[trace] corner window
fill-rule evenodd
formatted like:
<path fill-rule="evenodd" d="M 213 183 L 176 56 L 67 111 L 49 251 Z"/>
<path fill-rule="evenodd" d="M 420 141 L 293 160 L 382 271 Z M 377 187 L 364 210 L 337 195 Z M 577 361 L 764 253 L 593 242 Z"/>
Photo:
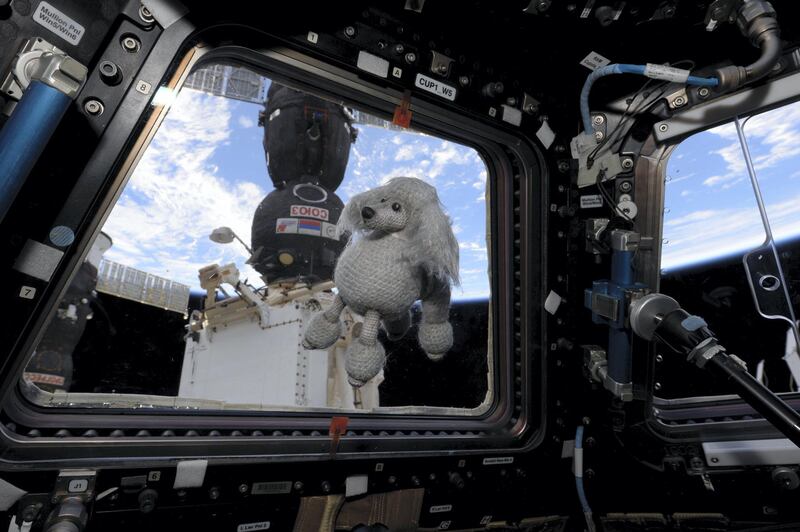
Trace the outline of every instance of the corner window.
<path fill-rule="evenodd" d="M 671 155 L 667 170 L 661 265 L 661 291 L 678 299 L 684 308 L 703 317 L 728 350 L 746 362 L 749 371 L 776 393 L 796 391 L 800 380 L 800 358 L 797 349 L 798 280 L 800 276 L 800 113 L 800 102 L 739 120 L 742 133 L 741 141 L 734 122 L 696 134 L 682 142 Z M 666 356 L 656 369 L 660 397 L 671 398 L 726 394 L 725 384 L 711 380 L 708 374 L 677 361 L 673 364 Z M 753 173 L 748 172 L 744 149 L 749 150 Z"/>
<path fill-rule="evenodd" d="M 170 108 L 112 210 L 28 363 L 21 384 L 28 398 L 47 406 L 222 410 L 325 411 L 478 415 L 492 403 L 493 363 L 490 329 L 489 199 L 486 166 L 474 148 L 410 129 L 404 129 L 355 108 L 301 91 L 244 68 L 219 64 L 196 70 L 177 93 L 160 88 L 153 103 Z M 353 350 L 363 337 L 374 372 L 354 385 Z M 355 295 L 373 295 L 377 289 L 387 291 L 386 309 L 375 321 L 372 308 L 353 303 Z M 337 264 L 349 252 L 349 286 L 336 281 Z M 325 314 L 324 341 L 310 341 L 309 331 Z M 379 189 L 387 196 L 364 199 L 363 193 Z M 459 284 L 447 287 L 457 265 Z M 349 211 L 359 222 L 340 223 Z M 340 312 L 330 311 L 342 300 L 347 306 Z M 359 209 L 347 211 L 354 198 Z M 396 177 L 411 178 L 399 186 Z M 381 245 L 362 246 L 376 239 Z"/>

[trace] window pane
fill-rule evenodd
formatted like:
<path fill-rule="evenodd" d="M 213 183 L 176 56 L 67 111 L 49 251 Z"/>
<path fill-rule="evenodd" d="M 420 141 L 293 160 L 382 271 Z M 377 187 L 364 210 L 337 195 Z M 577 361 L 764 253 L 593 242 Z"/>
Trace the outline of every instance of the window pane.
<path fill-rule="evenodd" d="M 391 124 L 377 117 L 282 86 L 243 68 L 215 65 L 194 73 L 177 95 L 161 89 L 155 99 L 171 107 L 110 214 L 92 250 L 26 369 L 25 381 L 37 385 L 36 400 L 48 404 L 107 404 L 271 409 L 328 408 L 372 410 L 393 407 L 439 413 L 426 407 L 446 407 L 473 414 L 489 403 L 489 282 L 486 167 L 475 149 Z M 399 286 L 404 275 L 413 289 L 401 289 L 391 303 L 409 296 L 413 303 L 409 329 L 407 306 L 397 315 L 379 314 L 378 348 L 371 344 L 372 314 L 354 303 L 353 289 L 333 281 L 336 264 L 345 250 L 373 249 L 351 264 L 386 264 L 371 275 L 359 275 L 357 286 L 371 295 L 382 277 Z M 345 205 L 359 194 L 376 189 L 387 191 L 386 216 L 379 200 L 372 223 L 358 210 L 362 231 L 350 226 L 344 234 L 337 223 Z M 332 345 L 302 344 L 315 317 L 334 306 L 338 294 L 348 305 L 337 322 Z M 378 374 L 362 387 L 351 386 L 355 344 L 369 344 L 368 356 L 385 351 L 385 365 L 377 363 Z M 447 311 L 446 276 L 440 276 L 449 249 L 457 250 L 461 284 L 452 287 L 451 308 Z M 365 248 L 363 242 L 380 239 L 386 249 Z M 390 179 L 410 176 L 408 191 Z"/>
<path fill-rule="evenodd" d="M 764 244 L 767 238 L 735 126 L 731 123 L 694 135 L 680 144 L 670 158 L 666 183 L 662 265 L 662 291 L 677 298 L 685 308 L 704 317 L 725 346 L 746 362 L 750 371 L 778 393 L 797 389 L 790 368 L 800 366 L 788 320 L 768 320 L 760 314 L 752 292 L 759 293 L 758 278 L 752 290 L 743 262 L 748 253 Z M 800 240 L 800 103 L 796 103 L 742 120 L 746 138 L 788 289 L 791 308 L 796 309 Z M 699 372 L 691 372 L 692 378 L 662 386 L 660 394 L 669 397 L 718 393 L 727 390 L 722 383 L 715 383 Z M 769 259 L 772 252 L 767 248 L 764 253 L 754 253 L 750 259 Z M 782 285 L 772 295 L 785 301 Z"/>

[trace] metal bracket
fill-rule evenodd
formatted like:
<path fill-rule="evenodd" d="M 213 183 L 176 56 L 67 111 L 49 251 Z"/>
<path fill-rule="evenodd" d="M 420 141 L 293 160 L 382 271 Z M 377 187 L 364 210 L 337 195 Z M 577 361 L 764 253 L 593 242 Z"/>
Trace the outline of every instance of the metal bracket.
<path fill-rule="evenodd" d="M 83 65 L 66 55 L 63 50 L 40 38 L 25 41 L 16 56 L 11 70 L 5 78 L 0 88 L 7 98 L 18 102 L 32 80 L 39 80 L 59 90 L 71 98 L 75 96 L 86 78 L 87 68 Z"/>
<path fill-rule="evenodd" d="M 453 62 L 453 59 L 435 51 L 431 51 L 432 57 L 430 69 L 431 72 L 440 76 L 445 77 L 449 75 L 451 66 Z"/>

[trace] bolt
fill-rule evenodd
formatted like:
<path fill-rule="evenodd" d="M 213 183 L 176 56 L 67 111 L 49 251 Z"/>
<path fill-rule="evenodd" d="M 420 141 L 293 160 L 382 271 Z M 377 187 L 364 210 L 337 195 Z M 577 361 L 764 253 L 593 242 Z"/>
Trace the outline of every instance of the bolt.
<path fill-rule="evenodd" d="M 659 125 L 659 130 L 660 132 L 664 132 L 668 131 L 669 127 L 667 124 L 663 124 L 663 123 Z"/>
<path fill-rule="evenodd" d="M 304 487 L 304 486 L 303 482 L 299 481 L 296 481 L 293 485 L 293 489 L 296 491 L 302 491 Z"/>
<path fill-rule="evenodd" d="M 346 37 L 350 38 L 354 38 L 356 34 L 356 30 L 354 26 L 348 26 L 344 29 L 344 33 Z"/>
<path fill-rule="evenodd" d="M 663 356 L 660 354 L 658 354 L 655 359 L 656 361 L 656 362 L 660 363 L 663 362 Z"/>
<path fill-rule="evenodd" d="M 658 382 L 657 381 L 654 385 L 654 389 L 658 391 L 659 390 L 661 389 L 662 385 Z"/>
<path fill-rule="evenodd" d="M 447 74 L 448 70 L 448 66 L 446 64 L 442 63 L 436 67 L 437 74 L 438 73 L 442 75 L 443 75 Z"/>
<path fill-rule="evenodd" d="M 326 481 L 323 481 L 321 484 L 321 490 L 325 493 L 329 493 L 331 490 L 331 486 L 330 482 Z"/>
<path fill-rule="evenodd" d="M 601 131 L 596 131 L 594 135 L 596 140 L 599 141 L 601 141 L 604 137 L 604 133 Z"/>
<path fill-rule="evenodd" d="M 395 484 L 397 480 L 396 477 L 392 475 L 388 477 L 387 482 L 392 485 L 394 485 Z"/>
<path fill-rule="evenodd" d="M 632 158 L 628 157 L 624 158 L 621 163 L 623 169 L 629 169 L 633 168 L 634 163 Z"/>
<path fill-rule="evenodd" d="M 404 58 L 406 62 L 406 63 L 411 64 L 415 62 L 417 58 L 415 53 L 411 52 L 405 54 Z"/>
<path fill-rule="evenodd" d="M 459 77 L 459 81 L 460 85 L 465 87 L 469 85 L 470 83 L 470 79 L 467 75 L 463 75 Z"/>
<path fill-rule="evenodd" d="M 379 40 L 377 44 L 378 44 L 378 48 L 382 50 L 386 48 L 388 45 L 385 41 L 381 40 Z"/>
<path fill-rule="evenodd" d="M 208 495 L 211 500 L 217 500 L 220 496 L 220 489 L 217 487 L 213 487 L 209 489 L 209 491 Z"/>
<path fill-rule="evenodd" d="M 533 103 L 528 103 L 525 107 L 524 111 L 531 114 L 535 113 L 538 109 L 537 105 Z"/>
<path fill-rule="evenodd" d="M 686 102 L 686 99 L 682 96 L 680 96 L 676 98 L 675 97 L 674 104 L 677 107 L 683 106 Z"/>
<path fill-rule="evenodd" d="M 148 8 L 143 5 L 141 5 L 139 9 L 139 16 L 141 20 L 147 24 L 151 24 L 154 22 L 154 18 L 152 14 Z"/>
<path fill-rule="evenodd" d="M 248 484 L 244 483 L 243 483 L 239 485 L 237 489 L 240 494 L 245 494 L 248 492 L 249 488 Z"/>
<path fill-rule="evenodd" d="M 601 115 L 595 115 L 592 120 L 593 125 L 594 125 L 598 126 L 603 124 L 605 120 L 603 116 Z"/>
<path fill-rule="evenodd" d="M 121 39 L 121 45 L 125 51 L 131 53 L 135 53 L 139 51 L 141 46 L 139 40 L 132 36 L 126 36 Z"/>
<path fill-rule="evenodd" d="M 710 90 L 706 87 L 702 87 L 698 90 L 698 94 L 701 98 L 705 98 L 709 96 L 710 92 Z"/>
<path fill-rule="evenodd" d="M 86 113 L 94 116 L 98 116 L 102 114 L 104 110 L 103 104 L 99 100 L 93 99 L 89 99 L 84 105 L 84 109 Z"/>
<path fill-rule="evenodd" d="M 619 186 L 619 190 L 624 193 L 629 193 L 632 189 L 632 185 L 630 181 L 621 181 Z"/>
<path fill-rule="evenodd" d="M 403 44 L 396 44 L 394 48 L 394 52 L 399 55 L 404 53 L 404 51 L 405 49 Z"/>

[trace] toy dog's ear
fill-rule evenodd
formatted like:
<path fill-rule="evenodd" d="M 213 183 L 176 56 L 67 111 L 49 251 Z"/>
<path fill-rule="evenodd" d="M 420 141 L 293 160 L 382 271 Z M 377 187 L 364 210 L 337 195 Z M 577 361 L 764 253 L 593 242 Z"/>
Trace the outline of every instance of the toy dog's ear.
<path fill-rule="evenodd" d="M 459 285 L 459 246 L 452 229 L 450 219 L 444 212 L 438 198 L 434 197 L 433 201 L 427 201 L 418 212 L 416 233 L 412 240 L 413 246 L 419 248 L 414 250 L 417 255 L 416 262 L 430 275 L 455 285 Z"/>

